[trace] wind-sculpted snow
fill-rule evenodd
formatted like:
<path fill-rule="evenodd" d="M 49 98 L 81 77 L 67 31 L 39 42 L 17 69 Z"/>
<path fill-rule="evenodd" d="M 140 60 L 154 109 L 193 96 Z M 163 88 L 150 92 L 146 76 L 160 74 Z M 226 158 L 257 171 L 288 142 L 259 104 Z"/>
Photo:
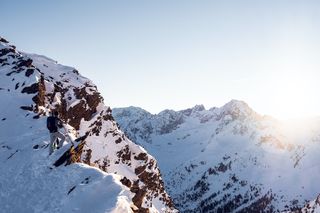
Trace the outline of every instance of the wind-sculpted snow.
<path fill-rule="evenodd" d="M 58 64 L 57 62 L 44 56 L 19 52 L 4 39 L 0 38 L 0 95 L 2 102 L 0 106 L 0 166 L 1 170 L 0 179 L 0 206 L 4 208 L 5 212 L 146 212 L 175 212 L 170 198 L 165 191 L 161 176 L 156 160 L 141 147 L 131 142 L 118 128 L 113 118 L 111 109 L 104 104 L 103 99 L 96 87 L 90 80 L 80 75 L 76 69 Z M 58 111 L 59 115 L 66 124 L 68 143 L 48 158 L 48 145 L 49 135 L 45 123 L 49 109 Z M 79 164 L 57 167 L 52 166 L 62 154 L 71 148 L 70 140 L 74 140 L 76 151 L 72 152 L 72 162 L 79 162 Z M 75 138 L 81 138 L 76 143 Z"/>
<path fill-rule="evenodd" d="M 270 117 L 257 114 L 243 101 L 232 100 L 220 108 L 216 107 L 206 110 L 203 106 L 199 105 L 192 108 L 176 112 L 170 111 L 171 116 L 168 120 L 162 113 L 153 115 L 141 109 L 132 107 L 113 109 L 113 113 L 122 130 L 138 144 L 142 145 L 147 151 L 157 158 L 169 193 L 178 209 L 184 212 L 267 212 L 290 211 L 301 209 L 306 201 L 315 199 L 319 193 L 318 180 L 320 176 L 320 158 L 318 152 L 320 148 L 320 120 L 305 121 L 284 123 Z M 155 130 L 173 121 L 179 121 L 174 123 L 173 127 L 164 133 Z"/>

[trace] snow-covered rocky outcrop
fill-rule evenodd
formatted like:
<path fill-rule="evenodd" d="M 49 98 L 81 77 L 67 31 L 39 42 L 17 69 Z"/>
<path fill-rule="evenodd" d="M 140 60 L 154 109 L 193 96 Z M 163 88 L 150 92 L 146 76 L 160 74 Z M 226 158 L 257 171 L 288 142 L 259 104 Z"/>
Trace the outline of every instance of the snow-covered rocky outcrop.
<path fill-rule="evenodd" d="M 309 121 L 283 123 L 267 116 L 261 116 L 255 112 L 243 101 L 233 100 L 219 108 L 215 107 L 207 110 L 201 105 L 185 110 L 179 111 L 166 110 L 156 115 L 151 114 L 142 109 L 134 107 L 113 109 L 113 114 L 122 129 L 133 141 L 142 146 L 158 160 L 168 192 L 181 212 L 266 212 L 289 211 L 301 209 L 307 201 L 314 200 L 320 192 L 318 181 L 320 177 L 320 119 Z"/>
<path fill-rule="evenodd" d="M 105 105 L 95 85 L 88 79 L 80 75 L 76 69 L 61 65 L 47 57 L 19 52 L 16 48 L 0 36 L 0 95 L 1 99 L 0 112 L 0 203 L 2 212 L 170 212 L 174 211 L 172 203 L 164 188 L 157 161 L 142 148 L 132 142 L 118 129 L 117 124 L 114 120 L 110 108 Z M 68 124 L 67 133 L 72 140 L 80 138 L 72 149 L 70 141 L 52 155 L 48 156 L 49 135 L 46 126 L 46 119 L 49 109 L 58 110 L 63 121 Z M 67 166 L 53 167 L 54 162 L 68 150 L 73 150 L 64 165 L 74 162 L 80 162 Z"/>
<path fill-rule="evenodd" d="M 320 211 L 320 195 L 318 195 L 318 197 L 316 199 L 309 202 L 300 210 L 298 210 L 302 213 L 319 213 Z"/>

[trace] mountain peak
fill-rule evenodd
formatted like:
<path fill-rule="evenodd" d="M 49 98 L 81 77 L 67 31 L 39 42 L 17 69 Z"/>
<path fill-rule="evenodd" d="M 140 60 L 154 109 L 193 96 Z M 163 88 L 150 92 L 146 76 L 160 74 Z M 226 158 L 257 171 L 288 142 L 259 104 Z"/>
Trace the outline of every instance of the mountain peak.
<path fill-rule="evenodd" d="M 135 116 L 138 120 L 141 117 L 147 116 L 151 116 L 151 113 L 139 107 L 131 106 L 123 108 L 114 108 L 112 109 L 113 113 L 113 115 L 117 115 L 127 117 L 131 116 Z"/>
<path fill-rule="evenodd" d="M 194 113 L 204 111 L 205 109 L 204 105 L 200 104 L 202 105 L 195 105 L 194 107 L 178 111 L 181 113 L 187 116 L 189 116 Z"/>
<path fill-rule="evenodd" d="M 246 102 L 239 100 L 232 99 L 232 100 L 227 103 L 221 107 L 216 110 L 219 110 L 221 116 L 231 115 L 232 119 L 239 119 L 237 118 L 243 119 L 253 114 L 256 114 L 249 106 Z"/>
<path fill-rule="evenodd" d="M 9 41 L 8 41 L 2 37 L 0 35 L 0 44 L 1 42 L 4 43 L 9 43 Z"/>
<path fill-rule="evenodd" d="M 221 109 L 228 110 L 233 110 L 238 109 L 243 112 L 248 111 L 252 111 L 252 110 L 247 103 L 241 100 L 232 99 L 232 100 L 222 106 Z"/>
<path fill-rule="evenodd" d="M 245 101 L 234 99 L 231 100 L 222 106 L 225 107 L 229 106 L 236 107 L 234 106 L 243 107 L 249 107 L 247 103 Z"/>
<path fill-rule="evenodd" d="M 4 38 L 0 36 L 0 45 L 2 43 L 9 44 L 9 41 Z"/>
<path fill-rule="evenodd" d="M 196 105 L 192 108 L 194 112 L 197 111 L 201 111 L 205 110 L 205 109 L 204 105 L 200 104 L 201 105 Z"/>

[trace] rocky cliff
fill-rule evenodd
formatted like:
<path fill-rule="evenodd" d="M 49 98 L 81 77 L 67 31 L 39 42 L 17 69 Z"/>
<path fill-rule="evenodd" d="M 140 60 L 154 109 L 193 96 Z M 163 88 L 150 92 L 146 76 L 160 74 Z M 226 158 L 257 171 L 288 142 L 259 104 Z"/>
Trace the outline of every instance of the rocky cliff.
<path fill-rule="evenodd" d="M 170 198 L 166 192 L 156 160 L 141 147 L 131 142 L 122 131 L 120 131 L 113 117 L 110 107 L 106 106 L 103 99 L 96 86 L 88 79 L 84 77 L 74 68 L 61 65 L 55 61 L 43 56 L 20 52 L 4 38 L 0 38 L 0 95 L 2 102 L 0 109 L 0 144 L 1 160 L 0 167 L 3 174 L 0 178 L 2 182 L 11 185 L 19 184 L 16 179 L 10 179 L 11 176 L 22 178 L 32 181 L 31 173 L 40 173 L 45 176 L 43 169 L 50 168 L 51 172 L 63 170 L 61 175 L 66 176 L 70 171 L 66 168 L 71 168 L 75 166 L 51 168 L 53 164 L 64 152 L 73 151 L 64 164 L 76 162 L 90 166 L 84 168 L 97 168 L 100 173 L 115 175 L 122 189 L 128 191 L 127 201 L 130 205 L 130 211 L 139 212 L 170 212 L 174 211 L 173 205 Z M 49 157 L 47 148 L 49 137 L 45 124 L 46 118 L 50 110 L 57 110 L 66 125 L 69 143 Z M 13 197 L 20 188 L 2 191 L 0 205 L 5 207 L 6 212 L 15 212 L 17 207 Z M 42 201 L 30 207 L 30 212 L 36 212 L 37 208 L 44 210 L 50 201 L 43 198 Z M 35 189 L 26 187 L 21 193 L 22 199 L 27 202 L 27 191 Z M 42 167 L 28 168 L 27 165 L 43 164 L 40 160 L 47 163 Z M 83 177 L 84 181 L 77 184 L 91 184 L 90 177 Z M 62 196 L 71 196 L 72 191 L 77 191 L 79 187 L 74 188 L 68 193 Z M 46 212 L 60 212 L 56 209 L 46 209 Z M 70 142 L 74 140 L 78 138 L 72 148 Z M 81 174 L 81 166 L 75 170 Z M 64 212 L 62 205 L 60 211 Z M 28 171 L 34 169 L 40 171 Z M 85 189 L 80 193 L 86 193 Z M 60 186 L 58 181 L 56 187 Z"/>

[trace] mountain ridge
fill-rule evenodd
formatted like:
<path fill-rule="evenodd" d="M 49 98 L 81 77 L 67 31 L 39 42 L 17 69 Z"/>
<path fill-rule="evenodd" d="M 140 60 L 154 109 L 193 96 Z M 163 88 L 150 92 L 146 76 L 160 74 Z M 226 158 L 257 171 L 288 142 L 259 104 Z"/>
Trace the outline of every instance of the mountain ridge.
<path fill-rule="evenodd" d="M 87 78 L 83 77 L 75 68 L 62 65 L 47 57 L 39 55 L 20 52 L 5 39 L 0 37 L 0 74 L 1 78 L 0 95 L 6 101 L 0 106 L 1 118 L 0 127 L 3 131 L 0 136 L 1 152 L 0 168 L 4 172 L 0 177 L 2 191 L 0 195 L 0 204 L 6 212 L 21 212 L 21 208 L 25 208 L 25 212 L 55 212 L 68 211 L 87 212 L 89 206 L 93 207 L 92 212 L 158 212 L 162 211 L 175 212 L 171 199 L 165 191 L 157 161 L 141 147 L 131 142 L 118 128 L 112 114 L 111 108 L 105 105 L 103 98 L 98 91 L 96 86 Z M 71 144 L 67 144 L 47 158 L 49 136 L 48 131 L 45 127 L 45 120 L 50 110 L 57 110 L 61 118 L 66 125 L 66 133 L 70 139 L 82 138 L 79 142 L 74 142 L 75 146 L 71 156 L 65 165 L 71 162 L 77 163 L 72 165 L 50 169 L 55 161 L 65 152 L 72 149 Z M 53 185 L 53 181 L 43 182 L 52 178 L 62 187 L 51 191 L 49 184 Z M 52 199 L 57 203 L 51 203 L 45 197 L 54 198 L 53 192 L 59 194 L 62 200 Z M 71 176 L 71 180 L 61 177 L 61 184 L 58 176 Z M 113 197 L 111 202 L 103 202 L 109 196 Z M 95 190 L 100 191 L 101 197 L 96 194 Z M 111 191 L 103 184 L 109 184 Z M 15 204 L 17 196 L 19 200 L 18 205 Z M 28 199 L 33 201 L 28 205 Z M 41 195 L 33 194 L 38 191 Z"/>
<path fill-rule="evenodd" d="M 253 110 L 243 101 L 232 100 L 220 108 L 214 107 L 209 110 L 203 109 L 193 111 L 193 108 L 177 111 L 166 111 L 172 116 L 165 116 L 158 114 L 143 118 L 129 112 L 123 114 L 127 109 L 113 108 L 114 116 L 123 131 L 134 141 L 142 146 L 157 158 L 170 194 L 173 198 L 178 209 L 184 212 L 264 212 L 293 211 L 304 208 L 305 200 L 313 200 L 319 193 L 320 189 L 316 187 L 317 181 L 312 174 L 319 170 L 317 151 L 320 147 L 319 135 L 320 125 L 320 120 L 316 120 L 316 124 L 307 128 L 299 128 L 292 132 L 298 135 L 299 131 L 306 131 L 303 138 L 290 135 L 284 130 L 282 122 L 271 117 L 260 115 Z M 164 128 L 169 128 L 164 132 L 158 131 Z"/>

